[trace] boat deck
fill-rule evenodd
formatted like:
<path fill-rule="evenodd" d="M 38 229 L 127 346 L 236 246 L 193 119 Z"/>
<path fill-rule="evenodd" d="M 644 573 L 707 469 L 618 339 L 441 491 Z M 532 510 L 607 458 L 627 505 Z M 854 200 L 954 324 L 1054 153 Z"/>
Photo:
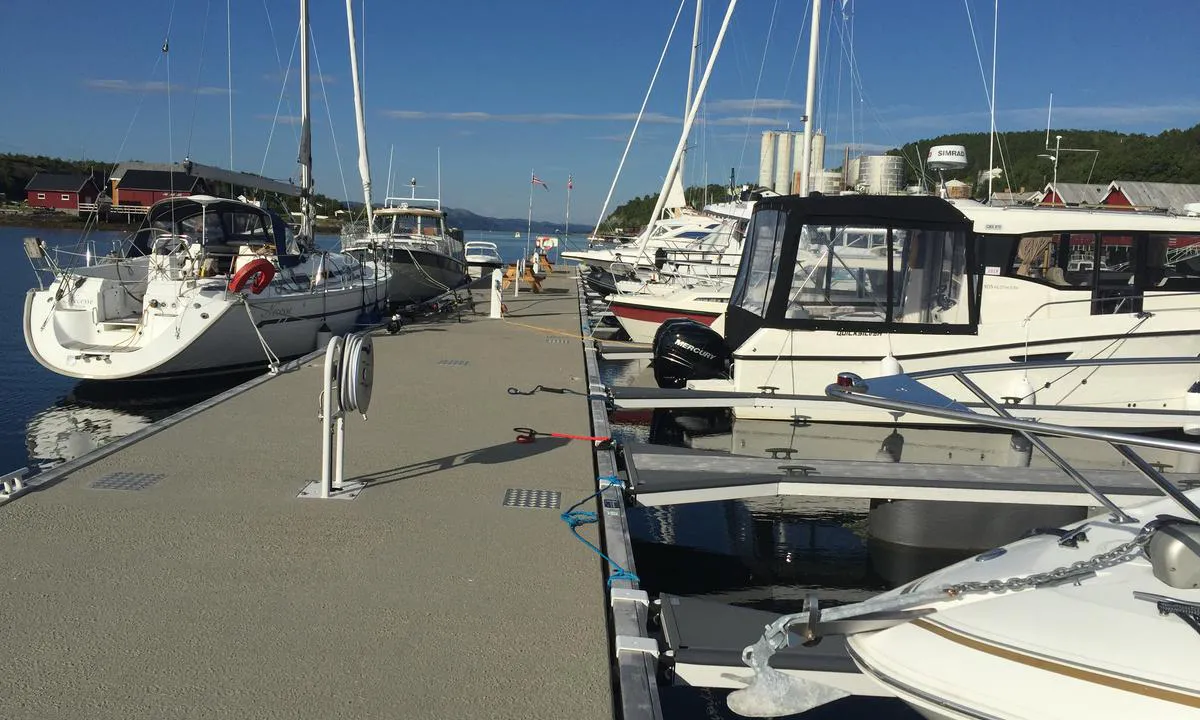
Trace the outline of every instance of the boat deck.
<path fill-rule="evenodd" d="M 558 274 L 541 293 L 506 298 L 508 321 L 488 320 L 485 308 L 457 323 L 410 325 L 395 336 L 376 335 L 375 378 L 369 420 L 348 418 L 346 476 L 369 484 L 354 500 L 297 499 L 302 488 L 319 477 L 321 360 L 270 380 L 63 476 L 44 475 L 36 489 L 1 506 L 5 623 L 0 635 L 6 680 L 0 700 L 2 718 L 411 718 L 611 718 L 613 713 L 610 642 L 606 630 L 605 570 L 597 556 L 572 536 L 558 514 L 597 489 L 591 443 L 550 438 L 518 445 L 512 427 L 590 435 L 588 384 L 579 342 L 562 339 L 580 329 L 574 282 Z M 506 493 L 524 490 L 561 493 L 561 510 L 505 506 Z M 513 394 L 540 385 L 569 391 Z M 597 525 L 578 528 L 596 543 Z"/>

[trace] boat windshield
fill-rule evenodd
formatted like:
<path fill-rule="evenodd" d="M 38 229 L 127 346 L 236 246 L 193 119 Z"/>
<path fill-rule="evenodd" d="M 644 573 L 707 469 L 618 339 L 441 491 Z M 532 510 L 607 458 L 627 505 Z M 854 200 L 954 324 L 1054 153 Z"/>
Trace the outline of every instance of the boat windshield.
<path fill-rule="evenodd" d="M 976 282 L 970 282 L 968 259 L 970 231 L 933 222 L 927 227 L 846 220 L 844 224 L 818 222 L 798 222 L 783 209 L 763 209 L 755 213 L 748 231 L 742 265 L 731 297 L 731 305 L 762 320 L 766 326 L 877 332 L 968 332 L 976 321 Z"/>
<path fill-rule="evenodd" d="M 395 214 L 393 215 L 380 215 L 377 220 L 381 230 L 395 236 L 415 236 L 438 237 L 445 235 L 441 217 L 435 215 L 413 214 Z"/>

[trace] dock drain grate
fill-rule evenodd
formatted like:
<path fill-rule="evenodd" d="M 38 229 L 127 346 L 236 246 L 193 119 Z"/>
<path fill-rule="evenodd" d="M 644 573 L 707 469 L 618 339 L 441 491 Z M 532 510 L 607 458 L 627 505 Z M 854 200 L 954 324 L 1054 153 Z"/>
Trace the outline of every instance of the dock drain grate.
<path fill-rule="evenodd" d="M 443 359 L 438 362 L 438 365 L 453 367 L 461 367 L 466 366 L 470 363 L 468 360 L 454 359 Z"/>
<path fill-rule="evenodd" d="M 572 338 L 563 337 L 559 336 L 547 336 L 546 339 L 548 343 L 559 344 L 566 344 L 572 341 Z"/>
<path fill-rule="evenodd" d="M 88 487 L 96 489 L 134 491 L 141 491 L 153 485 L 163 478 L 165 474 L 153 473 L 127 472 L 122 471 L 108 474 L 92 481 Z"/>
<path fill-rule="evenodd" d="M 556 509 L 560 507 L 561 494 L 557 491 L 538 490 L 511 488 L 506 490 L 503 505 L 509 507 L 514 507 L 540 509 Z"/>

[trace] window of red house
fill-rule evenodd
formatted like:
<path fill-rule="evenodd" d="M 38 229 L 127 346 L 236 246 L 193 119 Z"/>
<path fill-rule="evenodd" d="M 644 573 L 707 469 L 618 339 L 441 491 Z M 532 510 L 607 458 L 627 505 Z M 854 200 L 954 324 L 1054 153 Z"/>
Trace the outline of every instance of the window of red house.
<path fill-rule="evenodd" d="M 38 193 L 37 195 L 37 199 L 42 200 L 46 199 L 45 198 L 45 193 Z"/>
<path fill-rule="evenodd" d="M 70 195 L 65 193 L 61 195 L 61 200 L 65 201 L 69 201 L 70 199 Z"/>

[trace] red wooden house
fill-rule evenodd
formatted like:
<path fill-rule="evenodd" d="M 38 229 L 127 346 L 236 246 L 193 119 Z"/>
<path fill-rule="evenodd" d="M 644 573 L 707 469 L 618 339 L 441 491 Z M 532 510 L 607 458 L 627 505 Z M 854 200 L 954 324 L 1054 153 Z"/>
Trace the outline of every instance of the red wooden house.
<path fill-rule="evenodd" d="M 207 191 L 203 179 L 185 172 L 129 169 L 120 170 L 112 176 L 112 201 L 114 206 L 142 206 L 147 207 L 164 198 L 176 196 L 188 196 Z"/>
<path fill-rule="evenodd" d="M 100 191 L 100 186 L 91 174 L 57 174 L 38 172 L 26 186 L 26 202 L 31 207 L 46 208 L 66 212 L 78 212 L 80 203 L 95 203 Z"/>

